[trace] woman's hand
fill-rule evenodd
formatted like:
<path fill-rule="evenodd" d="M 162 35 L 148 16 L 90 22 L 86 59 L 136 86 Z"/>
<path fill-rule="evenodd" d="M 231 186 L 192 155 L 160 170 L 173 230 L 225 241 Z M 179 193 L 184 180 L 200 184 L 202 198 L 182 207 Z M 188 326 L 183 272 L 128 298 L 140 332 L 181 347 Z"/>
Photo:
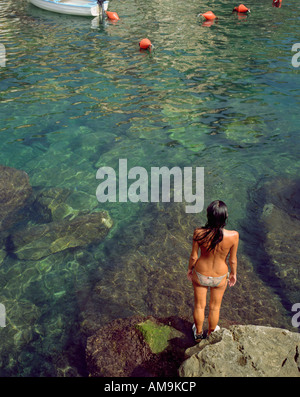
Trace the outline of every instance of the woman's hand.
<path fill-rule="evenodd" d="M 193 268 L 191 269 L 189 269 L 187 273 L 187 279 L 190 281 L 192 281 L 193 272 Z"/>
<path fill-rule="evenodd" d="M 230 273 L 229 278 L 229 287 L 231 287 L 235 285 L 237 280 L 237 278 L 236 274 Z"/>

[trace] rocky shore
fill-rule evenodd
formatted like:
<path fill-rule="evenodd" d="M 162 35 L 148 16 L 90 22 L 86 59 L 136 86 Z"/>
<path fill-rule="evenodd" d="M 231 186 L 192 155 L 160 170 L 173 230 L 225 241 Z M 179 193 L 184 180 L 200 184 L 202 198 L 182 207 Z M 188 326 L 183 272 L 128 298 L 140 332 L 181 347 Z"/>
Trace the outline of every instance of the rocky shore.
<path fill-rule="evenodd" d="M 279 328 L 249 325 L 235 325 L 226 329 L 222 329 L 211 335 L 208 339 L 203 341 L 194 347 L 187 349 L 185 353 L 188 358 L 182 363 L 179 369 L 179 376 L 188 377 L 300 377 L 300 334 Z"/>
<path fill-rule="evenodd" d="M 191 324 L 179 318 L 157 319 L 152 317 L 144 318 L 136 316 L 131 318 L 116 320 L 98 330 L 95 334 L 88 338 L 86 352 L 86 357 L 89 375 L 93 377 L 130 377 L 134 376 L 149 377 L 244 377 L 300 377 L 300 334 L 279 328 L 250 325 L 233 325 L 228 328 L 222 328 L 196 345 L 192 339 Z"/>

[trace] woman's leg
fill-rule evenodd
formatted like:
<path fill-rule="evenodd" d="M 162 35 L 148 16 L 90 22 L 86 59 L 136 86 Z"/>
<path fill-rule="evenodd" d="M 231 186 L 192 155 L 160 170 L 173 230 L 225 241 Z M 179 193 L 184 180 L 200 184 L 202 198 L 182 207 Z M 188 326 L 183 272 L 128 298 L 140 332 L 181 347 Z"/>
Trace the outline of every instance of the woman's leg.
<path fill-rule="evenodd" d="M 210 297 L 209 310 L 208 323 L 209 327 L 208 331 L 208 335 L 215 330 L 215 329 L 218 324 L 222 300 L 225 290 L 227 286 L 227 279 L 224 279 L 218 287 L 211 287 L 210 290 Z"/>
<path fill-rule="evenodd" d="M 208 287 L 207 286 L 203 286 L 194 282 L 193 281 L 194 293 L 194 322 L 197 330 L 197 334 L 201 334 L 205 317 L 205 315 L 206 299 Z"/>

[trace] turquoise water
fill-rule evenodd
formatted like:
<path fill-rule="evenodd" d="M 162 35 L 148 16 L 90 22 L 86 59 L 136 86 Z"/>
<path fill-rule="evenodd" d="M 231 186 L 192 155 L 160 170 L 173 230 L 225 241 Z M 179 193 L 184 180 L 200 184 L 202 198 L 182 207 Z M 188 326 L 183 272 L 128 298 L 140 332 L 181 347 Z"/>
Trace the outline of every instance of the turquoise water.
<path fill-rule="evenodd" d="M 72 251 L 62 251 L 39 260 L 21 260 L 2 251 L 0 300 L 7 308 L 7 327 L 0 331 L 7 334 L 1 352 L 3 376 L 60 376 L 85 375 L 85 367 L 75 359 L 84 355 L 79 332 L 82 316 L 91 291 L 98 282 L 106 292 L 100 309 L 104 323 L 128 310 L 128 306 L 120 302 L 119 312 L 112 312 L 108 303 L 110 299 L 110 286 L 104 283 L 106 269 L 112 268 L 118 271 L 133 249 L 139 249 L 136 227 L 146 231 L 152 221 L 152 205 L 128 203 L 98 203 L 95 194 L 99 183 L 96 179 L 97 168 L 107 165 L 117 170 L 119 158 L 128 159 L 128 167 L 205 167 L 205 205 L 217 198 L 224 200 L 230 209 L 230 228 L 245 230 L 253 208 L 252 193 L 267 180 L 294 179 L 299 173 L 299 69 L 292 67 L 292 44 L 299 42 L 300 6 L 297 0 L 284 0 L 281 8 L 272 7 L 272 1 L 248 1 L 252 13 L 246 17 L 231 13 L 234 3 L 227 1 L 190 1 L 188 6 L 178 0 L 159 2 L 111 0 L 109 9 L 118 13 L 121 19 L 116 23 L 106 21 L 102 24 L 87 18 L 58 15 L 42 11 L 24 1 L 0 2 L 0 41 L 6 48 L 6 67 L 0 67 L 1 100 L 0 113 L 1 164 L 26 171 L 34 190 L 64 188 L 75 193 L 71 213 L 104 209 L 110 213 L 115 225 L 103 244 Z M 257 235 L 248 231 L 250 235 L 241 233 L 240 254 L 245 256 L 259 244 Z M 220 18 L 208 27 L 197 15 L 210 9 Z M 141 52 L 137 43 L 146 36 L 154 45 L 154 51 Z M 280 310 L 279 326 L 290 323 L 290 313 L 284 304 Z M 284 292 L 275 286 L 270 294 L 278 306 Z M 261 269 L 257 255 L 249 256 L 253 268 Z M 251 323 L 257 318 L 241 314 L 241 321 Z M 187 214 L 184 221 L 193 224 L 195 217 Z M 177 210 L 174 204 L 174 218 L 170 217 L 170 222 L 177 223 Z M 149 308 L 137 313 L 152 314 Z M 31 218 L 30 223 L 45 221 Z M 179 259 L 186 264 L 188 257 Z M 132 308 L 127 315 L 136 314 Z"/>

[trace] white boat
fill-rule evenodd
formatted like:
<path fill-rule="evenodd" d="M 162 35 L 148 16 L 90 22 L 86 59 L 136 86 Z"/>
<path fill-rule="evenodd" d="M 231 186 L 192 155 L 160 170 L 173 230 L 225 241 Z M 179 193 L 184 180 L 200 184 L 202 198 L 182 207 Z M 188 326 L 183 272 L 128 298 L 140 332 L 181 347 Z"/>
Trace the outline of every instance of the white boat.
<path fill-rule="evenodd" d="M 83 16 L 95 16 L 104 15 L 104 12 L 107 10 L 109 1 L 85 0 L 29 0 L 29 2 L 38 7 L 45 10 L 59 13 L 63 14 Z"/>

